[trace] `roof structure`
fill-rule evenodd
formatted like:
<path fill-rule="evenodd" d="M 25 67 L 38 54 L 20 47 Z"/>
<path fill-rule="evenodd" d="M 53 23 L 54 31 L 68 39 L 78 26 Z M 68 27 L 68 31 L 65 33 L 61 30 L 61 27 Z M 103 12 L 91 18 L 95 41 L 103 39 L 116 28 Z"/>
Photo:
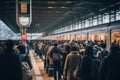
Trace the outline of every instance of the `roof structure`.
<path fill-rule="evenodd" d="M 86 18 L 94 14 L 95 15 L 99 14 L 101 11 L 115 4 L 120 3 L 119 0 L 32 0 L 32 22 L 30 26 L 27 30 L 27 33 L 37 33 L 46 32 L 50 32 L 67 24 L 70 24 L 76 21 L 78 21 L 84 18 Z M 2 0 L 0 3 L 0 19 L 10 27 L 15 33 L 19 33 L 20 31 L 19 27 L 16 22 L 16 7 L 15 0 Z"/>

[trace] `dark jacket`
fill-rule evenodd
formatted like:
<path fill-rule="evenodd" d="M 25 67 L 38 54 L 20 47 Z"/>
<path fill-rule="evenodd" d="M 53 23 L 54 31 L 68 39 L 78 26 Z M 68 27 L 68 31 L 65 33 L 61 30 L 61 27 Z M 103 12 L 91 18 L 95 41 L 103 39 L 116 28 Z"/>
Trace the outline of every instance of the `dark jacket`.
<path fill-rule="evenodd" d="M 23 80 L 23 73 L 22 69 L 21 60 L 18 54 L 16 53 L 12 50 L 5 50 L 5 52 L 4 53 L 0 53 L 0 79 L 5 80 Z"/>
<path fill-rule="evenodd" d="M 78 72 L 81 79 L 79 80 L 92 80 L 92 74 L 91 76 L 92 70 L 92 60 L 89 56 L 85 56 L 85 58 L 84 56 L 81 62 L 80 68 L 80 72 Z"/>
<path fill-rule="evenodd" d="M 110 54 L 108 57 L 104 58 L 104 59 L 100 68 L 99 76 L 99 80 L 120 80 L 120 52 L 114 53 L 115 52 L 111 53 Z"/>
<path fill-rule="evenodd" d="M 66 80 L 78 80 L 74 78 L 73 74 L 75 70 L 77 65 L 78 65 L 79 61 L 79 55 L 78 51 L 72 51 L 67 55 L 64 67 L 64 71 L 63 75 L 68 79 Z"/>

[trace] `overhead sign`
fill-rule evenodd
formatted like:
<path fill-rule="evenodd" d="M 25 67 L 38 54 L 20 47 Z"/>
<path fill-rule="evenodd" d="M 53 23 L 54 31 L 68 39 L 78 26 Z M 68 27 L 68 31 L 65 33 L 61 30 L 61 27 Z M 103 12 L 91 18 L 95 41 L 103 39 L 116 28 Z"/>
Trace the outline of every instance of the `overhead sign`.
<path fill-rule="evenodd" d="M 27 34 L 22 34 L 21 37 L 22 40 L 27 40 Z"/>
<path fill-rule="evenodd" d="M 31 6 L 31 0 L 16 0 L 16 21 L 19 26 L 19 27 L 23 28 L 21 27 L 25 27 L 25 28 L 30 26 L 32 19 L 32 6 L 31 8 L 32 4 Z"/>

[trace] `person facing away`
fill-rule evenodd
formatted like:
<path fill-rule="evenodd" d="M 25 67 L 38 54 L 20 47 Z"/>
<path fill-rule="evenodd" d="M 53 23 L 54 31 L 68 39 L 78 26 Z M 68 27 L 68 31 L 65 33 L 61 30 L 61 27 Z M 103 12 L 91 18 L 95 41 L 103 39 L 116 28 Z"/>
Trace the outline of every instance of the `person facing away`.
<path fill-rule="evenodd" d="M 54 46 L 51 51 L 50 53 L 50 57 L 53 59 L 53 63 L 54 73 L 54 79 L 57 80 L 57 78 L 60 80 L 61 78 L 61 64 L 60 53 L 60 49 L 57 47 L 58 45 L 57 41 L 56 43 L 55 41 Z M 57 56 L 58 54 L 59 59 L 54 60 L 54 56 L 56 55 Z M 56 71 L 58 71 L 58 75 L 57 77 Z"/>
<path fill-rule="evenodd" d="M 80 68 L 77 74 L 78 78 L 81 80 L 97 80 L 98 78 L 98 72 L 100 64 L 99 60 L 94 56 L 93 49 L 90 45 L 87 45 L 85 48 L 85 55 L 82 60 L 80 66 Z"/>
<path fill-rule="evenodd" d="M 0 79 L 7 80 L 23 80 L 23 73 L 22 69 L 21 60 L 18 54 L 14 52 L 16 51 L 13 50 L 14 44 L 15 43 L 11 40 L 7 40 L 5 44 L 6 47 L 3 53 L 1 54 L 0 55 Z"/>
<path fill-rule="evenodd" d="M 114 43 L 111 45 L 110 52 L 110 54 L 108 56 L 104 58 L 100 67 L 99 76 L 99 80 L 120 80 L 120 48 L 118 44 Z"/>
<path fill-rule="evenodd" d="M 104 43 L 101 44 L 101 49 L 99 53 L 98 51 L 99 56 L 98 57 L 100 60 L 101 62 L 106 55 L 107 57 L 109 53 L 107 49 L 106 51 L 106 44 Z"/>
<path fill-rule="evenodd" d="M 77 47 L 73 45 L 71 49 L 71 51 L 67 56 L 65 62 L 63 75 L 64 77 L 64 79 L 69 80 L 78 80 L 76 79 L 75 79 L 73 75 L 74 71 L 75 70 L 77 65 L 78 65 L 80 59 L 78 58 L 80 58 L 79 55 L 78 48 Z"/>

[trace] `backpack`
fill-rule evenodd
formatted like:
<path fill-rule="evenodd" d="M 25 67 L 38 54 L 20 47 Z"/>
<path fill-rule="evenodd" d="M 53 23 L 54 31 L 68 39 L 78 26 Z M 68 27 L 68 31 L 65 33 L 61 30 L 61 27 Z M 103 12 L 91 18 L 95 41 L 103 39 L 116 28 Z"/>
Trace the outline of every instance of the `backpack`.
<path fill-rule="evenodd" d="M 60 60 L 60 56 L 59 53 L 53 53 L 52 59 L 54 60 L 52 61 Z"/>
<path fill-rule="evenodd" d="M 28 80 L 32 79 L 32 74 L 29 66 L 27 62 L 22 62 L 23 74 L 23 80 Z"/>
<path fill-rule="evenodd" d="M 99 59 L 95 58 L 96 59 L 92 59 L 92 76 L 93 80 L 98 80 L 98 75 L 99 71 L 100 63 Z"/>

